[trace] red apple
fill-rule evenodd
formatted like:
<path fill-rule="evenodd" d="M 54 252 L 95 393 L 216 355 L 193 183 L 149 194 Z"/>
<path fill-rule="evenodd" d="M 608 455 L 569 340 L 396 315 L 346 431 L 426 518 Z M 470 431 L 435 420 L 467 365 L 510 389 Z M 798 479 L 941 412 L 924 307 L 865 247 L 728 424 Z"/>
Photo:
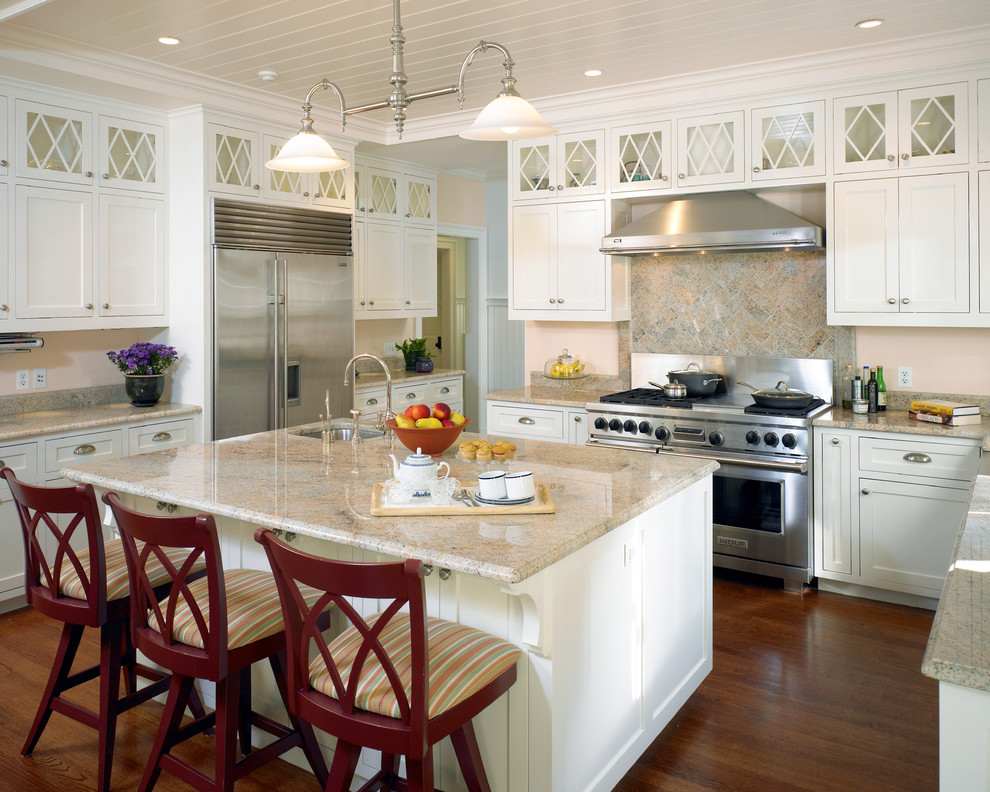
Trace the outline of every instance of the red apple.
<path fill-rule="evenodd" d="M 407 408 L 404 414 L 415 421 L 421 419 L 431 417 L 431 412 L 429 407 L 424 404 L 414 404 Z"/>
<path fill-rule="evenodd" d="M 443 419 L 442 418 L 441 423 L 443 427 L 452 427 L 457 425 L 451 420 L 449 419 Z"/>
<path fill-rule="evenodd" d="M 445 403 L 440 402 L 433 405 L 432 416 L 442 421 L 450 418 L 451 412 L 451 408 Z"/>

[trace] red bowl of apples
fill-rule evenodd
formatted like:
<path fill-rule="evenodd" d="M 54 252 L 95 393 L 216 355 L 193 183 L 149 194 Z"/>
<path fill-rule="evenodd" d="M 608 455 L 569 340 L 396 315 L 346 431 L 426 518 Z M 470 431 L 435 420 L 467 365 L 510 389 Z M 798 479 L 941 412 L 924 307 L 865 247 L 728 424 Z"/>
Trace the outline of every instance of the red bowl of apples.
<path fill-rule="evenodd" d="M 452 412 L 445 403 L 437 403 L 432 410 L 426 405 L 420 404 L 410 406 L 404 413 L 386 421 L 386 425 L 391 429 L 402 444 L 413 452 L 420 448 L 422 453 L 435 456 L 441 454 L 456 442 L 462 431 L 471 423 L 471 420 Z"/>

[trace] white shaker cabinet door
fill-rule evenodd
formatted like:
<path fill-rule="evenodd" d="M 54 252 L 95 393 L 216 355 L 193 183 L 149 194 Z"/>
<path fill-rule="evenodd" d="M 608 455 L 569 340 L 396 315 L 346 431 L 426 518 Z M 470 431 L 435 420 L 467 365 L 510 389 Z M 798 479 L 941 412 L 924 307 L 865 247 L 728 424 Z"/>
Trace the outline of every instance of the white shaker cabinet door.
<path fill-rule="evenodd" d="M 984 313 L 990 313 L 990 171 L 980 171 L 979 176 L 978 188 L 979 216 L 979 233 L 980 311 Z"/>
<path fill-rule="evenodd" d="M 815 491 L 815 510 L 814 521 L 816 556 L 816 576 L 857 575 L 858 570 L 854 569 L 853 550 L 854 545 L 852 503 L 852 469 L 855 457 L 855 437 L 849 434 L 833 433 L 823 430 L 816 430 Z"/>
<path fill-rule="evenodd" d="M 990 78 L 979 80 L 977 84 L 978 130 L 978 159 L 980 163 L 990 162 Z"/>
<path fill-rule="evenodd" d="M 517 310 L 553 310 L 556 306 L 557 264 L 557 207 L 551 203 L 514 206 L 512 211 L 513 229 L 511 237 L 512 255 L 510 270 L 510 308 Z"/>
<path fill-rule="evenodd" d="M 602 238 L 607 231 L 605 224 L 605 205 L 603 201 L 589 201 L 557 204 L 557 260 L 556 295 L 558 311 L 603 311 L 606 306 L 606 256 L 599 252 Z"/>
<path fill-rule="evenodd" d="M 156 199 L 111 195 L 100 195 L 100 315 L 109 317 L 124 316 L 158 316 L 165 314 L 165 253 L 164 202 Z"/>
<path fill-rule="evenodd" d="M 368 311 L 400 310 L 403 306 L 403 269 L 402 265 L 403 247 L 403 228 L 395 224 L 368 221 L 365 227 L 363 272 L 364 276 L 366 307 Z"/>
<path fill-rule="evenodd" d="M 92 228 L 93 197 L 91 192 L 33 187 L 18 185 L 16 191 L 15 281 L 16 285 L 15 312 L 17 318 L 89 317 L 93 315 L 93 251 Z"/>
<path fill-rule="evenodd" d="M 878 179 L 865 181 L 840 182 L 835 184 L 835 212 L 833 254 L 834 269 L 833 282 L 834 310 L 838 313 L 897 313 L 899 303 L 898 268 L 898 183 L 896 179 Z"/>
<path fill-rule="evenodd" d="M 8 143 L 7 118 L 8 106 L 6 97 L 0 95 L 0 176 L 4 176 L 8 175 L 10 168 L 10 162 L 12 155 L 9 149 Z"/>
<path fill-rule="evenodd" d="M 3 321 L 11 317 L 11 296 L 9 292 L 10 275 L 8 257 L 8 240 L 10 239 L 8 227 L 8 186 L 0 183 L 0 239 L 4 240 L 0 245 L 0 329 Z"/>
<path fill-rule="evenodd" d="M 403 236 L 403 250 L 404 292 L 403 309 L 425 316 L 435 316 L 437 311 L 437 283 L 436 234 L 433 230 L 414 228 L 405 228 Z"/>

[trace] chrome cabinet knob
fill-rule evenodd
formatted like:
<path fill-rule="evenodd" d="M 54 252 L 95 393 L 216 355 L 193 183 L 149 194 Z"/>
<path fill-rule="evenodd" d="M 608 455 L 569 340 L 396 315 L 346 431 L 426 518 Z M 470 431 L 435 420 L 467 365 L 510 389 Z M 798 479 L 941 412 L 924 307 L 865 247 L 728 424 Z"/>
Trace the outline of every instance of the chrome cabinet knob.
<path fill-rule="evenodd" d="M 865 488 L 864 487 L 861 491 L 863 495 L 867 495 L 870 494 L 870 490 Z"/>
<path fill-rule="evenodd" d="M 406 212 L 405 217 L 409 218 L 410 217 L 412 216 L 411 213 Z"/>
<path fill-rule="evenodd" d="M 582 419 L 581 416 L 579 416 L 575 415 L 573 418 L 574 422 L 579 423 L 583 420 Z"/>
<path fill-rule="evenodd" d="M 314 194 L 314 198 L 316 199 L 320 199 L 324 196 L 321 195 L 323 194 L 318 192 Z"/>
<path fill-rule="evenodd" d="M 668 180 L 668 176 L 666 175 L 661 175 L 660 179 L 665 182 L 669 181 Z"/>
<path fill-rule="evenodd" d="M 432 564 L 423 563 L 421 566 L 424 576 L 429 576 L 435 570 Z"/>
<path fill-rule="evenodd" d="M 895 157 L 893 154 L 891 154 L 887 156 L 887 160 L 891 162 L 894 162 L 896 158 Z"/>
<path fill-rule="evenodd" d="M 251 186 L 253 190 L 258 191 L 260 190 L 260 184 L 255 184 Z"/>
<path fill-rule="evenodd" d="M 92 178 L 94 174 L 93 171 L 87 171 L 83 175 L 87 178 Z"/>
<path fill-rule="evenodd" d="M 896 299 L 894 298 L 888 298 L 888 303 L 891 304 L 896 304 Z"/>
<path fill-rule="evenodd" d="M 365 305 L 365 301 L 361 300 L 363 301 L 360 301 L 360 305 L 364 306 Z"/>
<path fill-rule="evenodd" d="M 905 161 L 909 160 L 910 156 L 908 153 L 903 153 L 901 156 L 901 160 Z"/>
<path fill-rule="evenodd" d="M 839 438 L 833 438 L 832 437 L 831 442 L 833 445 L 838 445 L 840 442 Z"/>
<path fill-rule="evenodd" d="M 375 304 L 373 300 L 371 300 L 370 302 L 369 300 L 369 305 L 373 305 Z"/>
<path fill-rule="evenodd" d="M 105 180 L 109 180 L 111 178 L 109 173 L 107 172 L 102 174 L 102 178 Z"/>
<path fill-rule="evenodd" d="M 105 302 L 102 307 L 106 310 L 109 310 L 111 307 L 109 303 Z"/>
<path fill-rule="evenodd" d="M 753 172 L 755 173 L 759 173 L 761 169 L 757 166 L 754 166 L 753 168 Z"/>
<path fill-rule="evenodd" d="M 910 302 L 909 298 L 905 298 L 907 297 L 901 299 L 903 300 L 901 301 L 903 304 L 907 304 Z"/>
<path fill-rule="evenodd" d="M 552 304 L 555 304 L 556 302 L 557 301 L 553 298 L 550 298 L 549 302 Z"/>
<path fill-rule="evenodd" d="M 562 304 L 564 303 L 564 299 L 562 298 L 558 298 L 557 300 L 558 304 Z"/>
<path fill-rule="evenodd" d="M 406 300 L 405 303 L 406 305 L 410 305 L 411 303 L 411 301 L 410 300 Z"/>
<path fill-rule="evenodd" d="M 452 573 L 450 569 L 446 568 L 441 568 L 438 573 L 441 580 L 445 580 L 449 579 Z"/>
<path fill-rule="evenodd" d="M 4 312 L 8 312 L 10 307 L 6 304 L 0 304 L 0 311 Z"/>
<path fill-rule="evenodd" d="M 685 179 L 686 177 L 687 176 L 683 173 L 679 173 L 678 176 L 679 179 Z"/>
<path fill-rule="evenodd" d="M 8 167 L 9 163 L 6 159 L 0 159 L 0 167 Z"/>
<path fill-rule="evenodd" d="M 310 192 L 307 191 L 303 192 L 303 197 L 309 197 L 309 193 Z M 318 195 L 317 197 L 319 197 Z"/>
<path fill-rule="evenodd" d="M 84 307 L 88 310 L 92 310 L 94 307 L 93 303 L 87 303 Z"/>

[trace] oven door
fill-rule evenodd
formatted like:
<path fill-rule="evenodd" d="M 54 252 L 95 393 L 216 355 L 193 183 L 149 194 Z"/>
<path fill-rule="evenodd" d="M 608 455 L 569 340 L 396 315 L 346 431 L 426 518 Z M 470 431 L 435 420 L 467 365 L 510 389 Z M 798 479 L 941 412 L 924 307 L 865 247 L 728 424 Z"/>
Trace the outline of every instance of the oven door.
<path fill-rule="evenodd" d="M 713 525 L 715 562 L 719 562 L 719 555 L 810 570 L 809 537 L 809 478 L 807 473 L 742 466 L 723 461 L 713 478 Z"/>

